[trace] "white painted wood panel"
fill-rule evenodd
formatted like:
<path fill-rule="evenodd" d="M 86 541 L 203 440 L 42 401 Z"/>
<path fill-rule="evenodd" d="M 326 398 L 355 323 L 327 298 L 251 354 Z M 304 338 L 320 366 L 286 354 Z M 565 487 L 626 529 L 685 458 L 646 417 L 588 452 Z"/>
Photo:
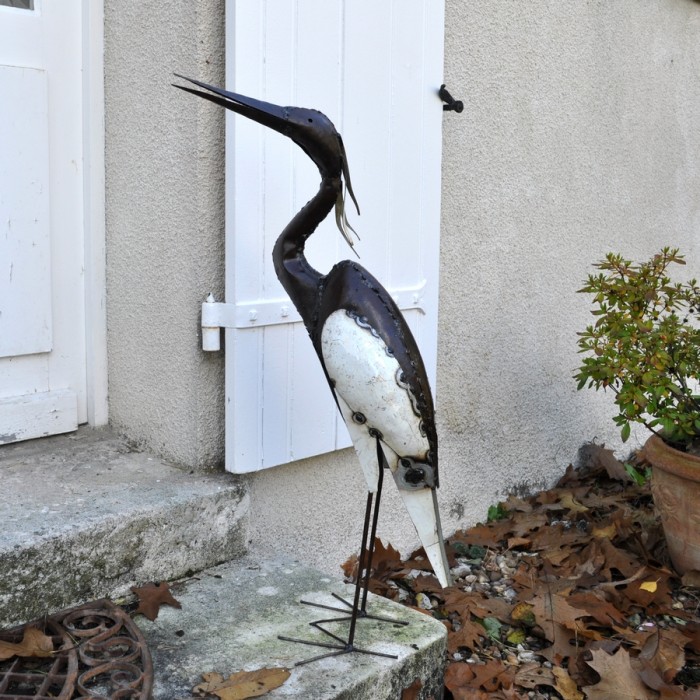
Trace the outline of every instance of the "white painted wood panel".
<path fill-rule="evenodd" d="M 49 196 L 48 131 L 48 109 L 46 71 L 33 68 L 0 65 L 0 93 L 3 97 L 3 107 L 0 111 L 0 244 L 0 357 L 50 352 L 52 344 Z"/>
<path fill-rule="evenodd" d="M 434 387 L 436 358 L 442 104 L 436 95 L 442 80 L 443 46 L 443 0 L 393 0 L 379 3 L 368 0 L 268 0 L 245 2 L 227 1 L 227 88 L 275 103 L 317 108 L 330 116 L 344 137 L 354 189 L 363 213 L 358 217 L 349 202 L 348 216 L 362 239 L 356 246 L 362 262 L 389 290 L 424 286 L 417 303 L 425 311 L 408 310 L 404 314 L 415 333 Z M 302 323 L 297 322 L 226 330 L 226 388 L 227 404 L 226 447 L 227 470 L 242 473 L 281 464 L 348 446 L 350 441 Z M 270 262 L 274 242 L 286 223 L 318 189 L 319 173 L 302 151 L 284 137 L 230 113 L 227 117 L 227 301 L 244 308 L 286 297 Z M 307 245 L 308 261 L 324 273 L 338 260 L 354 256 L 337 232 L 332 214 L 319 228 Z"/>
<path fill-rule="evenodd" d="M 73 417 L 77 412 L 75 392 L 68 390 L 57 390 L 48 392 L 35 393 L 0 399 L 0 445 L 71 431 L 76 428 Z"/>
<path fill-rule="evenodd" d="M 86 376 L 84 219 L 89 213 L 84 205 L 83 152 L 84 118 L 91 110 L 84 109 L 83 22 L 88 14 L 80 0 L 66 0 L 60 3 L 36 0 L 31 11 L 0 6 L 0 84 L 3 96 L 0 136 L 2 163 L 0 167 L 0 377 L 0 435 L 13 434 L 22 439 L 71 430 L 87 419 Z M 16 421 L 20 416 L 26 424 L 19 426 Z"/>

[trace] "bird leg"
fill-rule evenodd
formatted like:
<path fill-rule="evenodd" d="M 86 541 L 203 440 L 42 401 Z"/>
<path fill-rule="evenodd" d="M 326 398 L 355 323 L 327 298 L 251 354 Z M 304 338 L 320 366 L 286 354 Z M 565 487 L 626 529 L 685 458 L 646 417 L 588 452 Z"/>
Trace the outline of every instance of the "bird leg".
<path fill-rule="evenodd" d="M 377 461 L 379 466 L 377 487 L 375 498 L 372 492 L 368 492 L 365 517 L 355 590 L 355 596 L 352 604 L 336 593 L 331 594 L 349 610 L 342 608 L 301 600 L 301 603 L 312 606 L 340 612 L 351 612 L 357 610 L 356 617 L 368 618 L 400 625 L 405 625 L 409 623 L 391 618 L 368 614 L 366 610 L 372 562 L 374 552 L 379 510 L 383 484 L 384 470 L 386 466 L 386 462 L 379 438 L 376 438 Z M 370 516 L 372 521 L 371 530 L 368 535 Z M 351 633 L 354 632 L 354 624 L 351 628 Z M 372 505 L 374 505 L 374 511 L 372 515 Z M 360 604 L 360 590 L 362 591 Z"/>
<path fill-rule="evenodd" d="M 383 452 L 377 437 L 377 456 L 379 467 L 376 500 L 372 491 L 368 492 L 359 561 L 353 603 L 351 604 L 337 594 L 333 594 L 340 602 L 348 606 L 349 610 L 303 600 L 299 601 L 304 604 L 325 609 L 350 613 L 340 617 L 313 621 L 309 623 L 339 644 L 325 643 L 288 637 L 280 635 L 279 639 L 332 649 L 332 651 L 294 664 L 301 665 L 321 659 L 346 653 L 355 652 L 391 658 L 399 658 L 393 655 L 361 649 L 354 646 L 354 641 L 357 618 L 362 617 L 387 622 L 397 625 L 407 625 L 407 622 L 381 616 L 371 615 L 366 612 L 366 608 L 371 568 L 375 542 L 385 463 Z M 323 628 L 323 623 L 350 622 L 347 640 Z M 370 532 L 370 519 L 372 523 Z"/>
<path fill-rule="evenodd" d="M 384 469 L 387 468 L 386 461 L 378 436 L 376 440 L 377 460 L 379 466 L 376 498 L 372 520 L 371 531 L 369 535 L 369 548 L 367 548 L 367 525 L 369 521 L 369 511 L 372 500 L 372 493 L 368 492 L 368 499 L 360 558 L 358 565 L 358 571 L 356 587 L 356 597 L 359 589 L 358 584 L 364 570 L 364 581 L 362 587 L 362 601 L 358 609 L 357 617 L 366 617 L 372 619 L 389 622 L 400 625 L 407 625 L 408 623 L 390 618 L 368 614 L 366 610 L 373 555 L 374 553 L 379 509 L 383 483 Z M 335 593 L 331 594 L 350 609 L 354 607 L 339 595 Z M 323 606 L 329 609 L 343 612 L 343 609 L 330 606 Z M 300 601 L 307 604 L 314 605 L 305 601 Z"/>

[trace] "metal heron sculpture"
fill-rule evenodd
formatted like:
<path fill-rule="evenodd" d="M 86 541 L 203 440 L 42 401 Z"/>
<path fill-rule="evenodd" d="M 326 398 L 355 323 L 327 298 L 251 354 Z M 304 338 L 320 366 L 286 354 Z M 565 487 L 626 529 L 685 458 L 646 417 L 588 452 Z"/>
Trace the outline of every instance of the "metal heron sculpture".
<path fill-rule="evenodd" d="M 313 622 L 339 644 L 317 644 L 337 650 L 323 656 L 363 650 L 354 646 L 356 618 L 366 616 L 367 592 L 384 472 L 388 466 L 437 578 L 443 587 L 450 585 L 449 567 L 443 542 L 436 493 L 438 485 L 438 448 L 432 397 L 424 364 L 412 333 L 392 297 L 376 279 L 356 261 L 339 261 L 325 276 L 313 268 L 304 255 L 305 242 L 334 208 L 337 225 L 349 245 L 354 245 L 345 212 L 344 186 L 358 209 L 350 181 L 348 164 L 341 136 L 324 113 L 310 109 L 277 106 L 179 76 L 198 87 L 174 86 L 206 99 L 283 134 L 299 145 L 318 167 L 322 179 L 317 193 L 290 221 L 276 241 L 272 255 L 276 274 L 298 311 L 309 334 L 338 407 L 344 419 L 366 479 L 368 491 L 357 582 L 350 617 Z M 334 635 L 317 623 L 351 619 L 347 639 Z"/>

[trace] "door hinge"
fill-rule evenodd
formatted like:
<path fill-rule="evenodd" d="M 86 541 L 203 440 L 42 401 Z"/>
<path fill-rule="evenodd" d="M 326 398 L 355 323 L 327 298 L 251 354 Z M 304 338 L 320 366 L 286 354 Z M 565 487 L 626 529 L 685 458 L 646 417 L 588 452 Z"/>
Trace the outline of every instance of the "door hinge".
<path fill-rule="evenodd" d="M 286 298 L 259 300 L 248 302 L 241 302 L 236 304 L 216 301 L 210 293 L 202 305 L 201 325 L 202 331 L 202 350 L 207 351 L 219 351 L 221 346 L 220 339 L 220 328 L 248 329 L 273 325 L 301 322 L 301 317 L 290 300 Z M 392 297 L 402 311 L 415 310 L 425 313 L 423 302 L 426 285 L 426 281 L 414 286 L 391 290 Z"/>

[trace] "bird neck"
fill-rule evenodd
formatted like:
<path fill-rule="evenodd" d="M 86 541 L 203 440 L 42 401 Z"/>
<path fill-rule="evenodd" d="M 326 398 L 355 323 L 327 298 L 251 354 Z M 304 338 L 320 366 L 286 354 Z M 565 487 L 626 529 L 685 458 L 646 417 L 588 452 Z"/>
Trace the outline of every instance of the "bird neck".
<path fill-rule="evenodd" d="M 327 177 L 323 178 L 318 192 L 292 219 L 279 236 L 273 250 L 273 261 L 278 278 L 299 312 L 307 328 L 310 329 L 316 298 L 324 276 L 311 266 L 304 255 L 305 242 L 333 208 L 343 185 L 340 177 Z"/>

